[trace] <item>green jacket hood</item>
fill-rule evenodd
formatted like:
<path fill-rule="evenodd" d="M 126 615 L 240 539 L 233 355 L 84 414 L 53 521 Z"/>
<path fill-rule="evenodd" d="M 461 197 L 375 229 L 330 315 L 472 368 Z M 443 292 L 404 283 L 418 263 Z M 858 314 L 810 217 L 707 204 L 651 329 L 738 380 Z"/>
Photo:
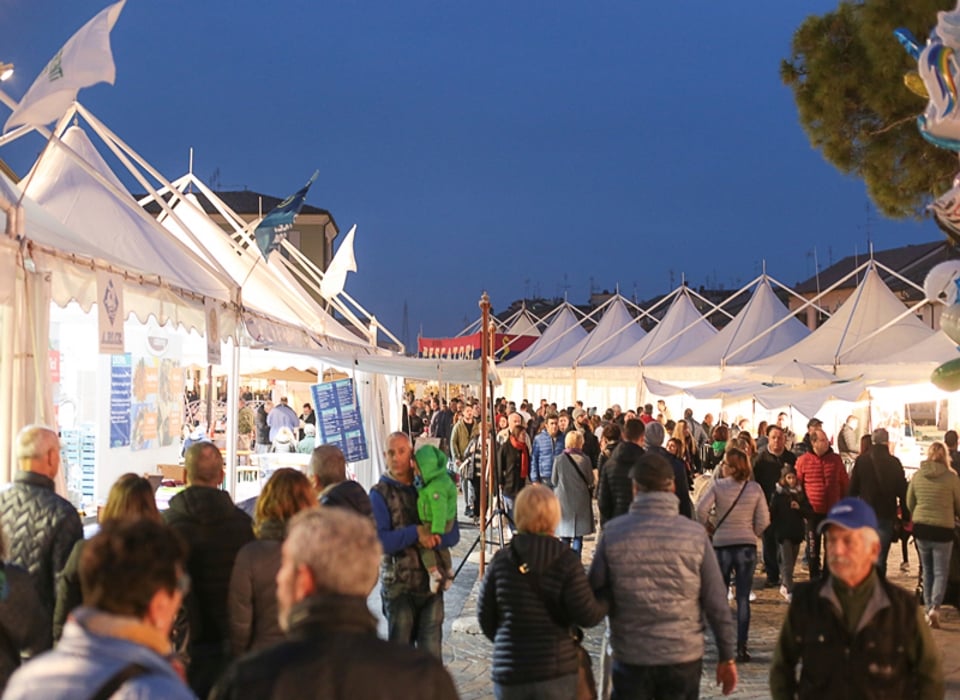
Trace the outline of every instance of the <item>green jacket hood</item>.
<path fill-rule="evenodd" d="M 447 470 L 447 458 L 445 454 L 435 447 L 431 445 L 425 445 L 416 451 L 415 458 L 424 482 L 428 483 L 432 481 Z"/>

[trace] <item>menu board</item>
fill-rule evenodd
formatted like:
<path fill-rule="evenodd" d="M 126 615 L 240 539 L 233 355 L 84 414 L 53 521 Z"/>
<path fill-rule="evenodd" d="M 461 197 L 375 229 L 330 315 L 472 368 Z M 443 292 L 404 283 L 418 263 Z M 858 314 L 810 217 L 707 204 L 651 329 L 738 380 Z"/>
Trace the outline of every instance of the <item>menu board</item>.
<path fill-rule="evenodd" d="M 129 446 L 130 442 L 131 414 L 132 364 L 131 354 L 111 355 L 110 416 L 110 448 Z"/>
<path fill-rule="evenodd" d="M 338 446 L 343 452 L 347 462 L 356 462 L 365 460 L 369 457 L 360 408 L 354 390 L 353 380 L 348 378 L 312 385 L 311 389 L 317 418 L 317 424 L 320 435 L 320 443 Z"/>

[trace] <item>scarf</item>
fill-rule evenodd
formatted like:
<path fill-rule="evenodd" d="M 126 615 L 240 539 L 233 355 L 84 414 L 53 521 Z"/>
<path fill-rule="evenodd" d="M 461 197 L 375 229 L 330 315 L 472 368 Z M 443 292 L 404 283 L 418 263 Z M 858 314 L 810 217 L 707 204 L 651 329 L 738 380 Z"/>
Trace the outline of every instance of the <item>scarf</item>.
<path fill-rule="evenodd" d="M 530 456 L 525 442 L 522 438 L 514 436 L 511 432 L 509 436 L 511 445 L 521 454 L 521 478 L 524 480 L 528 479 L 530 463 Z"/>

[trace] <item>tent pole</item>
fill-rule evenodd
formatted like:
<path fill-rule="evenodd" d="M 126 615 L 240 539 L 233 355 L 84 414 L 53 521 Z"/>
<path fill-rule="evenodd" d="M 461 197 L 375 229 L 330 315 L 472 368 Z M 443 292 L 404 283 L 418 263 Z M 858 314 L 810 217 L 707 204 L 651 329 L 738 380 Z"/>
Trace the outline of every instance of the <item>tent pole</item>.
<path fill-rule="evenodd" d="M 480 507 L 481 523 L 485 522 L 488 504 L 487 489 L 490 462 L 489 427 L 490 413 L 488 405 L 488 372 L 487 363 L 490 348 L 489 339 L 489 321 L 490 303 L 488 294 L 483 292 L 479 305 L 482 311 L 481 352 L 481 416 L 480 420 L 481 438 L 481 460 L 482 466 L 480 472 Z M 486 548 L 482 543 L 479 552 L 479 575 L 481 579 L 484 575 Z M 485 532 L 481 532 L 481 537 L 486 537 Z"/>
<path fill-rule="evenodd" d="M 229 375 L 227 385 L 226 414 L 226 475 L 228 490 L 232 500 L 236 502 L 236 497 L 238 474 L 238 457 L 237 453 L 238 429 L 239 382 L 239 345 L 231 339 Z"/>

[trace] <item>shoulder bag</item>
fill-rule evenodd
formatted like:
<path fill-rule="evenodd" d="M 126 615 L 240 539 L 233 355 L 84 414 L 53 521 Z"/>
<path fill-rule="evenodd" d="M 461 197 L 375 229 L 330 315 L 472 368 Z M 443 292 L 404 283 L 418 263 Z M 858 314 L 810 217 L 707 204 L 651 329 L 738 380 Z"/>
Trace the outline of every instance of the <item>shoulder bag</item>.
<path fill-rule="evenodd" d="M 737 496 L 731 505 L 721 518 L 714 524 L 708 523 L 704 526 L 711 540 L 712 540 L 714 534 L 736 505 L 740 499 L 748 482 L 745 481 L 742 486 Z"/>
<path fill-rule="evenodd" d="M 565 453 L 565 456 L 572 466 L 574 470 L 578 475 L 587 487 L 588 493 L 592 496 L 594 490 L 583 473 L 579 468 L 575 461 L 569 453 Z"/>

